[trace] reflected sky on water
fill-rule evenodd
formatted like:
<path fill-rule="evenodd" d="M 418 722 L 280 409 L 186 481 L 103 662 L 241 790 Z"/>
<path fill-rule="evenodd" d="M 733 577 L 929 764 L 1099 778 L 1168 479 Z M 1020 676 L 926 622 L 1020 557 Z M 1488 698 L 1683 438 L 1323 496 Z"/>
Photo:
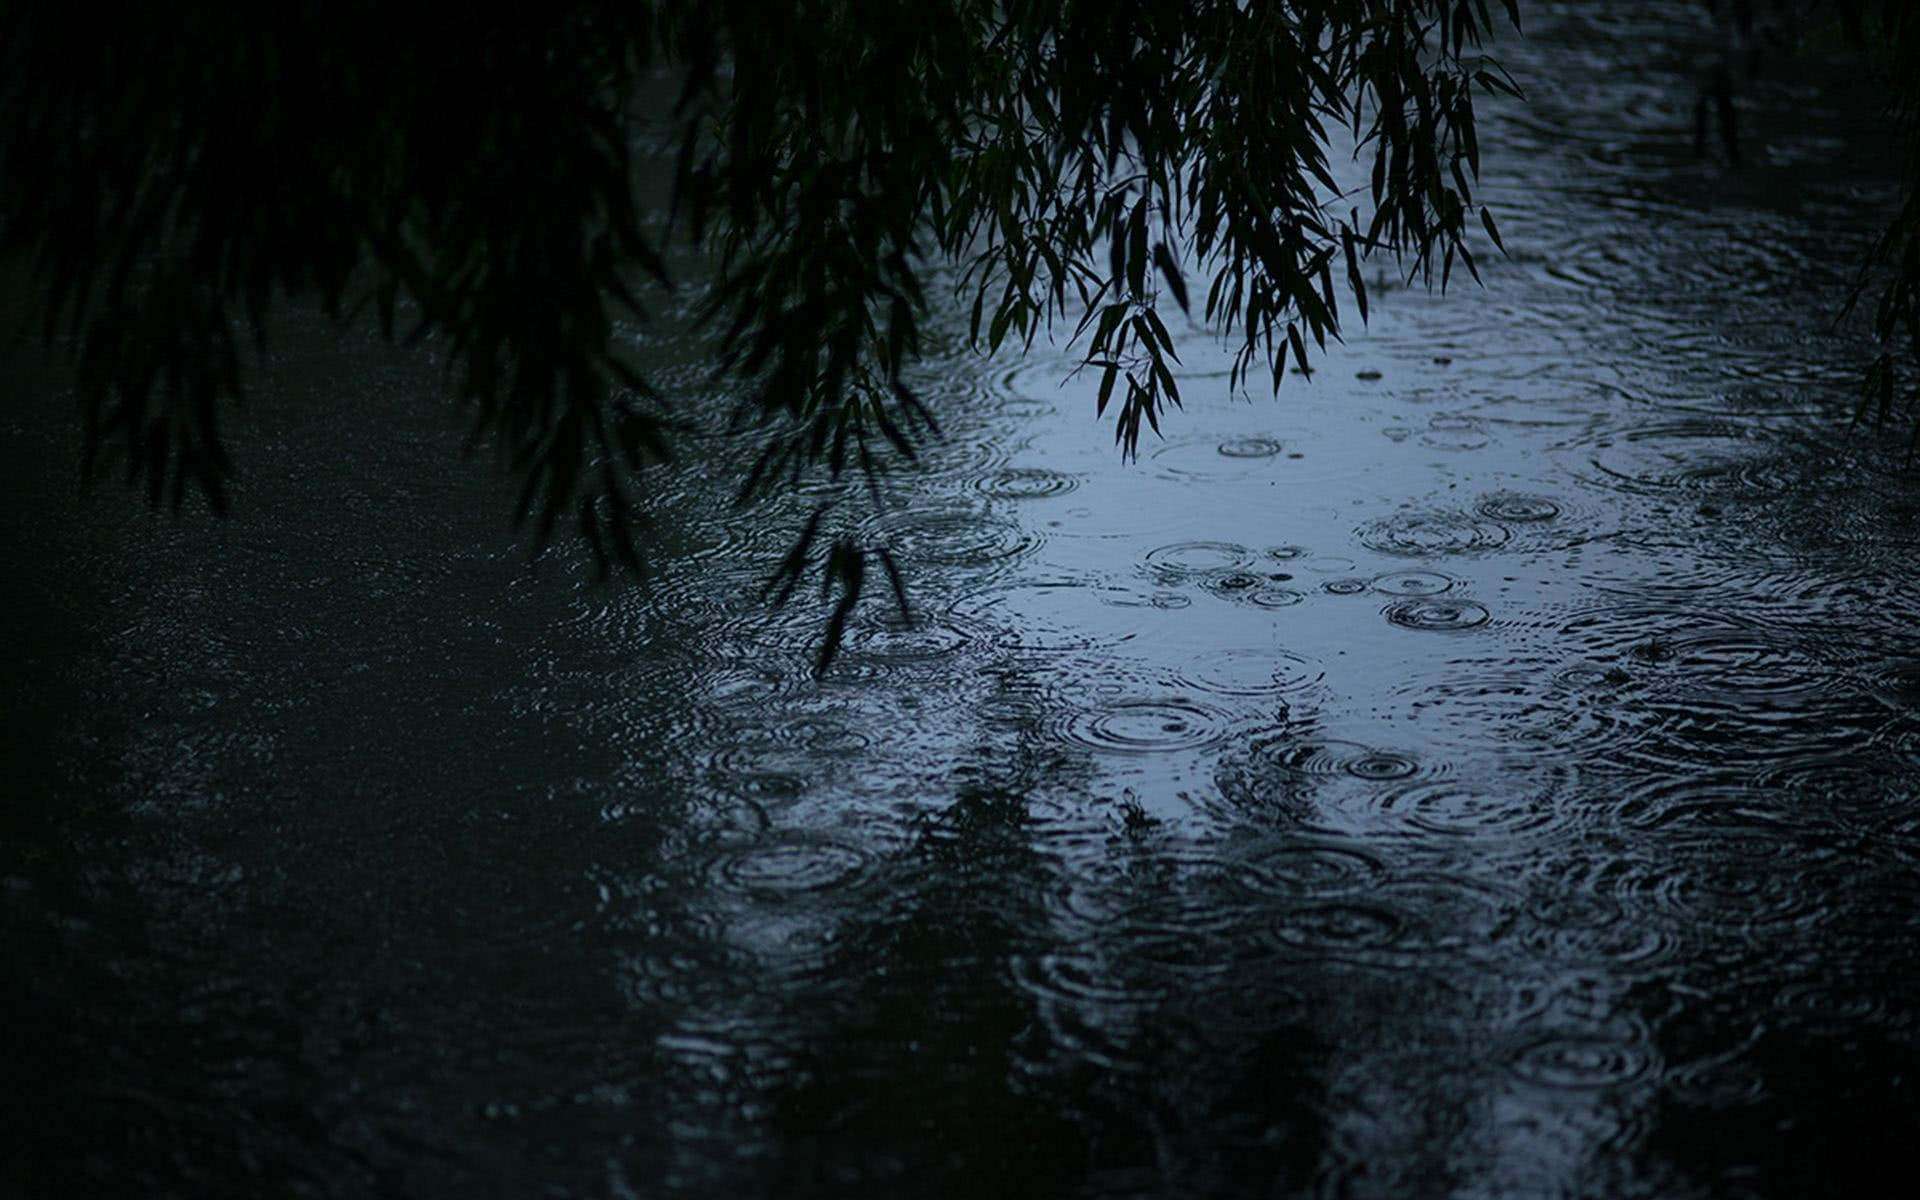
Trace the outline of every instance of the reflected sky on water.
<path fill-rule="evenodd" d="M 915 619 L 866 606 L 825 679 L 809 674 L 822 609 L 765 610 L 758 589 L 825 485 L 740 513 L 710 469 L 749 448 L 716 434 L 654 483 L 661 554 L 644 587 L 598 587 L 563 553 L 531 565 L 499 535 L 509 499 L 423 399 L 431 371 L 376 344 L 295 331 L 274 353 L 236 439 L 246 486 L 229 523 L 155 519 L 110 492 L 69 511 L 64 432 L 14 421 L 13 575 L 22 794 L 88 799 L 67 838 L 91 857 L 77 866 L 31 844 L 6 880 L 11 925 L 34 971 L 14 1049 L 55 1083 L 20 1088 L 22 1110 L 56 1115 L 36 1143 L 79 1176 L 242 1195 L 288 1179 L 308 1195 L 1840 1196 L 1917 1128 L 1920 656 L 1913 640 L 1920 498 L 1899 437 L 1845 428 L 1864 346 L 1821 330 L 1891 189 L 1846 63 L 1807 56 L 1750 85 L 1745 167 L 1694 154 L 1693 100 L 1714 34 L 1692 4 L 1529 5 L 1529 39 L 1500 46 L 1531 101 L 1483 107 L 1487 189 L 1512 252 L 1443 298 L 1375 275 L 1372 321 L 1273 397 L 1229 393 L 1228 352 L 1197 329 L 1183 339 L 1185 408 L 1123 464 L 1064 348 L 983 364 L 952 344 L 922 381 L 948 435 L 877 511 L 856 497 L 835 510 L 909 569 Z M 701 400 L 702 344 L 643 330 L 655 372 Z"/>

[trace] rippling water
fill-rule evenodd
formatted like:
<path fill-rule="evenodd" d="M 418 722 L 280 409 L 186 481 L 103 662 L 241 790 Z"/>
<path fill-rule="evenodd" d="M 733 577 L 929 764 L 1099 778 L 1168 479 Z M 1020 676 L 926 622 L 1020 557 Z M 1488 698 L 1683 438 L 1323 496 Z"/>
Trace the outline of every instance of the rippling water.
<path fill-rule="evenodd" d="M 1514 254 L 1443 299 L 1378 281 L 1374 323 L 1273 399 L 1228 394 L 1223 351 L 1190 333 L 1186 409 L 1127 466 L 1061 352 L 986 369 L 957 352 L 931 372 L 950 436 L 859 528 L 911 569 L 915 618 L 865 612 L 827 679 L 808 675 L 818 608 L 768 613 L 755 598 L 801 510 L 781 503 L 729 514 L 694 470 L 658 480 L 664 553 L 643 588 L 593 588 L 576 564 L 501 548 L 494 482 L 451 463 L 431 413 L 392 442 L 326 420 L 342 392 L 388 421 L 422 385 L 416 366 L 369 346 L 284 353 L 245 435 L 246 513 L 218 529 L 133 515 L 116 495 L 69 515 L 22 489 L 10 535 L 34 564 L 9 584 L 25 628 L 57 631 L 17 667 L 37 721 L 14 734 L 27 785 L 81 804 L 82 866 L 35 849 L 5 881 L 35 975 L 19 1052 L 58 1081 L 20 1091 L 63 1122 L 35 1142 L 77 1178 L 174 1180 L 194 1194 L 294 1186 L 309 1195 L 1848 1196 L 1920 1126 L 1920 652 L 1914 641 L 1919 493 L 1895 440 L 1843 430 L 1860 345 L 1817 330 L 1887 189 L 1839 63 L 1787 63 L 1744 98 L 1755 140 L 1739 173 L 1692 154 L 1692 86 L 1713 36 L 1689 4 L 1532 4 L 1528 40 L 1504 45 L 1533 101 L 1484 113 L 1489 188 Z M 697 346 L 656 350 L 694 379 Z"/>

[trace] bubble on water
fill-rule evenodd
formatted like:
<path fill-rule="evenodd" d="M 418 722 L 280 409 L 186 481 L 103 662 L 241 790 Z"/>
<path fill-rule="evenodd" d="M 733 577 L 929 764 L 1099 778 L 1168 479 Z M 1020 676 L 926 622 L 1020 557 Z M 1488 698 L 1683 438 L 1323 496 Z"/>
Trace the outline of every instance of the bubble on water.
<path fill-rule="evenodd" d="M 1355 595 L 1360 594 L 1368 590 L 1369 585 L 1367 580 L 1349 577 L 1330 580 L 1322 585 L 1324 591 L 1336 595 Z"/>
<path fill-rule="evenodd" d="M 1414 570 L 1387 573 L 1376 577 L 1370 582 L 1373 590 L 1390 595 L 1412 597 L 1432 596 L 1450 590 L 1456 581 L 1450 577 L 1437 572 Z"/>
<path fill-rule="evenodd" d="M 1070 493 L 1079 486 L 1079 479 L 1075 476 L 1041 467 L 1008 467 L 988 474 L 975 481 L 974 488 L 991 498 L 1005 500 L 1027 500 L 1049 498 Z"/>
<path fill-rule="evenodd" d="M 1179 681 L 1195 689 L 1220 695 L 1239 696 L 1272 695 L 1299 690 L 1319 682 L 1325 675 L 1319 666 L 1304 658 L 1285 651 L 1271 648 L 1244 648 L 1209 652 L 1190 660 L 1179 672 Z"/>
<path fill-rule="evenodd" d="M 1384 611 L 1389 623 L 1408 629 L 1434 631 L 1464 631 L 1486 624 L 1491 617 L 1487 609 L 1473 601 L 1449 598 L 1421 598 L 1405 600 L 1389 605 Z"/>
<path fill-rule="evenodd" d="M 1162 699 L 1135 699 L 1119 701 L 1069 715 L 1061 725 L 1061 735 L 1071 743 L 1097 751 L 1132 753 L 1156 753 L 1194 750 L 1217 744 L 1226 737 L 1234 721 L 1230 713 L 1180 697 Z"/>
<path fill-rule="evenodd" d="M 1511 1062 L 1514 1073 L 1527 1082 L 1555 1090 L 1584 1090 L 1617 1087 L 1638 1081 L 1656 1070 L 1658 1061 L 1654 1051 L 1640 1041 L 1618 1039 L 1598 1034 L 1571 1032 L 1546 1035 L 1526 1044 L 1515 1053 Z"/>
<path fill-rule="evenodd" d="M 1254 436 L 1229 439 L 1220 443 L 1217 448 L 1217 454 L 1230 459 L 1254 459 L 1271 457 L 1282 452 L 1283 446 L 1281 442 L 1270 438 Z"/>
<path fill-rule="evenodd" d="M 1295 545 L 1280 545 L 1267 548 L 1264 552 L 1265 556 L 1277 561 L 1292 561 L 1300 558 L 1309 552 L 1306 548 Z"/>
<path fill-rule="evenodd" d="M 1253 565 L 1254 555 L 1247 547 L 1234 543 L 1201 540 L 1175 543 L 1154 548 L 1145 554 L 1145 563 L 1154 574 L 1171 581 L 1177 581 L 1246 570 Z"/>
<path fill-rule="evenodd" d="M 1484 420 L 1468 416 L 1442 414 L 1434 416 L 1430 421 L 1428 430 L 1421 435 L 1420 442 L 1430 448 L 1455 450 L 1470 450 L 1483 448 L 1491 443 Z"/>
<path fill-rule="evenodd" d="M 1563 508 L 1559 502 L 1544 496 L 1513 492 L 1500 492 L 1484 497 L 1475 508 L 1479 514 L 1497 522 L 1508 523 L 1534 523 L 1552 521 L 1561 515 Z"/>
<path fill-rule="evenodd" d="M 1496 549 L 1506 544 L 1511 536 L 1508 530 L 1498 523 L 1448 510 L 1416 510 L 1404 512 L 1362 526 L 1356 536 L 1363 545 L 1379 553 L 1402 557 L 1426 557 L 1440 555 L 1477 553 Z"/>
<path fill-rule="evenodd" d="M 1260 589 L 1264 582 L 1260 576 L 1244 571 L 1230 571 L 1206 577 L 1204 583 L 1206 589 L 1224 597 L 1237 600 L 1247 598 Z"/>

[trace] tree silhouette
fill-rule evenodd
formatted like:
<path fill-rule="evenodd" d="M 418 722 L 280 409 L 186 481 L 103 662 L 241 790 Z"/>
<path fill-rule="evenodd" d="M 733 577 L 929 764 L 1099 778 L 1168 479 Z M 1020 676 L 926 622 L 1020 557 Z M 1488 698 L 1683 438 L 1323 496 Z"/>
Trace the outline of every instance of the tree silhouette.
<path fill-rule="evenodd" d="M 124 9 L 109 19 L 47 4 L 8 5 L 0 21 L 0 256 L 32 264 L 47 334 L 75 355 L 90 478 L 110 459 L 158 505 L 200 490 L 221 510 L 232 463 L 220 434 L 220 412 L 242 392 L 240 345 L 285 301 L 315 301 L 342 321 L 371 310 L 388 336 L 437 339 L 453 391 L 520 479 L 519 512 L 543 544 L 566 518 L 602 563 L 641 564 L 649 467 L 675 453 L 673 403 L 622 355 L 614 323 L 648 315 L 648 288 L 669 284 L 665 250 L 679 242 L 708 253 L 714 270 L 699 311 L 762 447 L 739 487 L 750 499 L 816 470 L 877 475 L 914 454 L 938 418 L 908 384 L 935 273 L 957 269 L 974 345 L 992 351 L 1068 325 L 1124 454 L 1180 400 L 1164 304 L 1193 309 L 1239 344 L 1233 379 L 1280 378 L 1340 332 L 1342 290 L 1365 320 L 1364 260 L 1377 255 L 1444 287 L 1456 266 L 1478 276 L 1470 238 L 1500 243 L 1494 216 L 1476 201 L 1475 96 L 1519 90 L 1480 46 L 1498 23 L 1520 21 L 1515 0 L 1497 17 L 1484 0 L 1141 0 L 1131 5 L 1055 0 L 686 0 L 549 6 L 449 23 L 380 5 L 299 1 L 278 5 Z M 886 548 L 819 539 L 816 513 L 771 585 L 781 597 L 815 571 L 840 588 L 828 656 L 875 556 L 905 600 Z M 1880 311 L 1883 333 L 1916 325 L 1916 217 L 1911 203 L 1879 253 L 1899 269 Z M 1836 11 L 1908 63 L 1913 21 L 1898 0 L 1839 0 Z M 665 221 L 642 209 L 637 145 L 664 120 L 676 161 Z M 1343 193 L 1332 170 L 1333 145 L 1352 146 L 1368 182 Z M 642 87 L 665 74 L 677 84 L 670 112 L 647 111 Z"/>

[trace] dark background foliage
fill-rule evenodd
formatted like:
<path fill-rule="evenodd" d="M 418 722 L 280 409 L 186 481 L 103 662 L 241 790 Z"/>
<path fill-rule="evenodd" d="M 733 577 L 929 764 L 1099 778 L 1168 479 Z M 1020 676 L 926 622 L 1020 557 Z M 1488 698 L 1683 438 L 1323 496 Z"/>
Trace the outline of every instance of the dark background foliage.
<path fill-rule="evenodd" d="M 676 405 L 622 356 L 615 323 L 645 317 L 672 244 L 690 245 L 712 260 L 699 315 L 718 340 L 717 369 L 745 383 L 738 420 L 765 438 L 739 489 L 753 497 L 820 470 L 878 481 L 939 426 L 904 377 L 919 352 L 930 287 L 958 276 L 977 347 L 1027 344 L 1060 322 L 1073 330 L 1125 453 L 1180 400 L 1163 305 L 1194 308 L 1240 344 L 1233 380 L 1282 375 L 1340 332 L 1342 293 L 1365 319 L 1364 259 L 1377 254 L 1444 288 L 1457 266 L 1477 276 L 1472 240 L 1501 240 L 1493 214 L 1476 202 L 1475 95 L 1518 91 L 1480 42 L 1521 15 L 1477 0 L 1314 0 L 1282 6 L 1179 0 L 1120 5 L 1048 0 L 805 0 L 790 4 L 661 2 L 569 5 L 450 22 L 369 5 L 210 6 L 182 13 L 129 6 L 108 18 L 47 4 L 9 5 L 0 30 L 0 256 L 35 273 L 45 333 L 72 355 L 85 422 L 85 472 L 114 468 L 158 505 L 200 493 L 222 510 L 235 465 L 221 434 L 221 411 L 242 396 L 245 339 L 265 340 L 277 304 L 314 301 L 343 322 L 373 315 L 387 335 L 431 343 L 472 423 L 472 445 L 490 447 L 519 480 L 519 512 L 543 543 L 567 520 L 602 562 L 639 566 L 649 508 L 646 467 L 675 454 Z M 1888 352 L 1870 370 L 1866 399 L 1890 415 L 1898 380 L 1893 343 L 1920 343 L 1920 215 L 1910 194 L 1863 275 Z M 1915 20 L 1898 0 L 1846 0 L 1800 13 L 1793 37 L 1844 35 L 1877 48 L 1894 119 L 1913 128 Z M 869 555 L 877 554 L 903 604 L 903 583 L 885 547 L 820 536 L 816 517 L 769 590 L 783 596 L 815 572 L 842 593 L 834 630 L 858 600 Z M 665 139 L 676 163 L 667 214 L 646 211 L 637 179 L 645 145 Z M 1334 177 L 1333 147 L 1353 147 L 1368 183 L 1348 194 Z M 1740 2 L 1722 18 L 1749 27 L 1755 6 Z"/>

